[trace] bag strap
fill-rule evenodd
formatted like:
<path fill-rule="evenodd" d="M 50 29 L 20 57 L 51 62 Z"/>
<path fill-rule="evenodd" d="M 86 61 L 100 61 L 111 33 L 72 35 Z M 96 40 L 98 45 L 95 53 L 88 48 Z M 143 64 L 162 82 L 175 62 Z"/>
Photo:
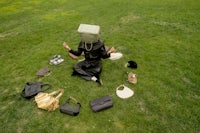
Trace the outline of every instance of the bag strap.
<path fill-rule="evenodd" d="M 67 99 L 66 103 L 69 103 L 70 101 L 71 100 L 77 104 L 81 106 L 81 105 L 74 97 L 70 96 L 69 99 Z"/>
<path fill-rule="evenodd" d="M 59 100 L 60 98 L 63 94 L 64 93 L 64 90 L 63 89 L 60 89 L 56 91 L 51 92 L 49 95 L 52 95 L 52 96 L 56 94 L 58 94 L 55 99 Z M 59 94 L 58 93 L 59 93 Z"/>
<path fill-rule="evenodd" d="M 122 86 L 124 90 L 124 84 L 119 85 L 116 89 L 117 90 L 119 90 Z"/>
<path fill-rule="evenodd" d="M 61 99 L 59 98 L 63 95 L 64 91 L 65 90 L 61 89 L 59 91 L 58 97 L 57 95 L 56 99 Z"/>
<path fill-rule="evenodd" d="M 51 89 L 51 85 L 49 84 L 43 84 L 41 85 L 43 90 L 44 91 L 45 91 L 49 89 L 50 87 Z"/>

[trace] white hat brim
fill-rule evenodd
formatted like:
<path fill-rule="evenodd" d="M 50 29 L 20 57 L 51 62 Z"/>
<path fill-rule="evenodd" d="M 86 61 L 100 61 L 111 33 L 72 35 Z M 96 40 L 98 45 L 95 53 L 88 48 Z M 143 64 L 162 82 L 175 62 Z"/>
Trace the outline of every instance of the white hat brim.
<path fill-rule="evenodd" d="M 111 60 L 115 60 L 119 59 L 124 55 L 122 53 L 118 52 L 116 53 L 111 53 L 109 59 Z"/>
<path fill-rule="evenodd" d="M 124 85 L 119 85 L 121 86 L 117 87 L 116 91 L 116 95 L 119 97 L 123 99 L 125 99 L 129 98 L 134 95 L 134 91 L 129 88 L 128 87 Z"/>

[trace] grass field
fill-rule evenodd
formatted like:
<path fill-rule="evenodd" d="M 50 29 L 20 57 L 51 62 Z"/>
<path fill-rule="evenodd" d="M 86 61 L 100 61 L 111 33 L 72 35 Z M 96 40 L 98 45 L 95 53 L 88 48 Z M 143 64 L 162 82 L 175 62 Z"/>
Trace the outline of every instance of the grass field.
<path fill-rule="evenodd" d="M 56 0 L 52 1 L 36 0 L 0 0 L 0 91 L 0 132 L 5 133 L 86 133 L 140 133 L 153 132 L 162 133 L 200 133 L 200 128 L 200 38 L 200 2 L 195 0 L 114 0 L 103 1 L 99 0 Z M 101 86 L 93 82 L 86 81 L 78 77 L 71 77 L 72 67 L 77 61 L 71 59 L 62 46 L 63 41 L 67 41 L 73 49 L 76 49 L 80 39 L 77 30 L 79 23 L 96 24 L 101 26 L 101 37 L 104 41 L 106 45 L 115 47 L 117 51 L 123 53 L 123 58 L 115 61 L 108 60 L 103 60 L 103 71 L 101 76 L 105 85 Z M 52 112 L 49 112 L 38 109 L 33 99 L 27 100 L 21 97 L 20 94 L 25 85 L 28 81 L 40 81 L 44 83 L 50 83 L 52 87 L 47 93 L 61 88 L 65 90 L 64 94 L 60 100 L 60 104 L 64 103 L 69 96 L 75 97 L 82 105 L 80 113 L 77 117 L 68 116 L 60 113 L 58 109 Z M 96 113 L 92 112 L 89 106 L 89 101 L 105 95 L 111 95 L 114 105 L 113 107 L 104 111 Z M 115 93 L 115 88 L 121 84 L 124 84 L 135 91 L 134 97 L 124 100 L 118 98 Z M 51 66 L 47 63 L 54 54 L 60 54 L 66 60 L 58 66 Z M 48 77 L 40 78 L 35 75 L 39 69 L 48 66 L 53 73 Z M 135 72 L 138 80 L 136 86 L 127 82 L 127 72 Z M 128 60 L 133 60 L 137 62 L 139 68 L 135 69 L 124 68 L 124 66 Z"/>

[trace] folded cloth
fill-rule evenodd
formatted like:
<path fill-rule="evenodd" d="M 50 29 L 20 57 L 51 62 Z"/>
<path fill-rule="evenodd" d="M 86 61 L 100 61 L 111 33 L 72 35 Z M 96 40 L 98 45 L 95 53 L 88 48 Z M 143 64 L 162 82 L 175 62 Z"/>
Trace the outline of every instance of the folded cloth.
<path fill-rule="evenodd" d="M 43 67 L 45 68 L 41 68 L 41 69 L 37 71 L 36 75 L 39 76 L 43 77 L 44 76 L 48 76 L 50 73 L 51 72 L 49 68 L 47 67 Z"/>

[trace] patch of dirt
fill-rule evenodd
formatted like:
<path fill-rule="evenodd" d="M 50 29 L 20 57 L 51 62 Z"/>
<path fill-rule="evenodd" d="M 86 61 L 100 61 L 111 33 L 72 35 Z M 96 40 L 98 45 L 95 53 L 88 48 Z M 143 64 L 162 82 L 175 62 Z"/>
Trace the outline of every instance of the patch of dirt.
<path fill-rule="evenodd" d="M 3 107 L 2 105 L 1 110 L 6 110 L 8 106 L 6 105 L 4 106 Z"/>
<path fill-rule="evenodd" d="M 18 33 L 12 32 L 11 33 L 1 34 L 0 33 L 0 38 L 4 38 L 9 37 L 15 35 L 19 34 Z"/>
<path fill-rule="evenodd" d="M 182 30 L 188 32 L 193 32 L 194 30 L 187 27 L 183 24 L 179 23 L 166 22 L 162 21 L 160 22 L 153 22 L 153 24 L 166 27 L 170 27 L 175 28 L 179 30 Z"/>
<path fill-rule="evenodd" d="M 122 17 L 120 21 L 123 23 L 127 23 L 131 21 L 137 20 L 141 17 L 133 15 L 129 15 L 127 16 Z"/>
<path fill-rule="evenodd" d="M 67 123 L 65 125 L 66 128 L 69 128 L 70 125 Z"/>
<path fill-rule="evenodd" d="M 18 127 L 17 129 L 17 133 L 21 133 L 22 131 L 21 127 Z"/>
<path fill-rule="evenodd" d="M 38 115 L 42 115 L 44 113 L 40 110 L 38 110 L 37 113 Z"/>
<path fill-rule="evenodd" d="M 192 85 L 190 86 L 195 86 L 195 85 L 191 80 L 186 77 L 185 76 L 182 80 L 187 84 Z"/>
<path fill-rule="evenodd" d="M 140 109 L 143 113 L 145 110 L 145 106 L 143 101 L 139 101 L 141 102 L 138 102 L 139 107 L 140 105 Z"/>
<path fill-rule="evenodd" d="M 0 34 L 0 38 L 3 38 L 7 36 L 4 34 Z"/>
<path fill-rule="evenodd" d="M 4 94 L 8 92 L 8 89 L 4 89 L 3 91 L 3 95 Z"/>
<path fill-rule="evenodd" d="M 124 129 L 124 125 L 119 121 L 118 122 L 114 122 L 115 126 L 121 129 Z"/>
<path fill-rule="evenodd" d="M 22 132 L 22 128 L 20 126 L 24 127 L 22 126 L 25 125 L 29 122 L 28 121 L 27 119 L 23 119 L 19 121 L 21 122 L 18 123 L 19 126 L 17 128 L 17 133 L 21 133 Z"/>
<path fill-rule="evenodd" d="M 16 101 L 11 101 L 7 103 L 9 104 L 7 105 L 11 105 Z"/>

